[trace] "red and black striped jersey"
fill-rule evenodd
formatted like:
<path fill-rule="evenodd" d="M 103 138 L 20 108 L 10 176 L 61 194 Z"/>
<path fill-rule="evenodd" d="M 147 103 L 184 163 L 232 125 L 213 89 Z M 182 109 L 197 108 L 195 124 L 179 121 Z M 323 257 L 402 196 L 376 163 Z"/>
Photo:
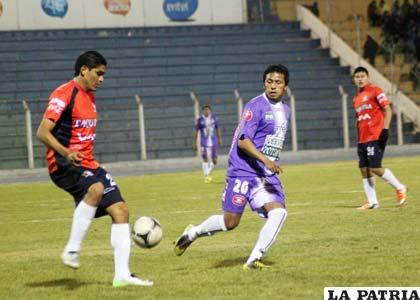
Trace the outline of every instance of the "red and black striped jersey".
<path fill-rule="evenodd" d="M 95 134 L 96 130 L 97 116 L 94 93 L 85 90 L 73 80 L 71 80 L 54 90 L 49 99 L 48 106 L 44 114 L 44 119 L 49 119 L 56 123 L 52 133 L 55 137 L 62 145 L 71 150 L 80 152 L 84 158 L 80 161 L 81 166 L 92 169 L 96 169 L 99 165 L 95 159 L 93 153 Z M 57 159 L 60 154 L 56 153 L 53 149 L 47 148 L 46 154 L 49 172 L 52 173 L 58 169 Z"/>

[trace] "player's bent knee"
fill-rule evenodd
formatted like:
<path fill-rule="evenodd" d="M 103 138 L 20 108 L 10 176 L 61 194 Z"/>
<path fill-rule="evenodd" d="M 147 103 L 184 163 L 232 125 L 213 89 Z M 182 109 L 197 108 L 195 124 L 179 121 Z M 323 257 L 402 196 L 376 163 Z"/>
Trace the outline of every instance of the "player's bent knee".
<path fill-rule="evenodd" d="M 235 229 L 239 224 L 240 220 L 234 219 L 230 219 L 226 220 L 225 218 L 225 225 L 227 230 L 229 231 Z"/>
<path fill-rule="evenodd" d="M 107 208 L 107 211 L 111 217 L 114 223 L 127 223 L 129 218 L 129 211 L 127 205 L 123 202 L 117 202 Z"/>
<path fill-rule="evenodd" d="M 103 195 L 104 189 L 104 187 L 102 183 L 98 182 L 99 183 L 92 184 L 89 188 L 86 195 L 85 196 L 85 202 L 92 205 L 97 206 L 101 200 Z"/>

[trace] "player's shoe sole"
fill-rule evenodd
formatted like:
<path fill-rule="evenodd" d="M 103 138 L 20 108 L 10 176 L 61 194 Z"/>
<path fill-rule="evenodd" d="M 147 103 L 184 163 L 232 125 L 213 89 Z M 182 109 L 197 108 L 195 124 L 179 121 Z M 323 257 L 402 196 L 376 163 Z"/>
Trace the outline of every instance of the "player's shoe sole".
<path fill-rule="evenodd" d="M 403 206 L 405 204 L 407 196 L 408 188 L 406 187 L 401 190 L 397 190 L 397 198 L 398 204 L 399 206 Z"/>
<path fill-rule="evenodd" d="M 149 287 L 154 285 L 153 281 L 141 279 L 137 277 L 133 274 L 130 274 L 132 275 L 128 278 L 120 280 L 114 280 L 113 283 L 113 287 L 117 287 L 115 288 L 129 286 L 131 285 L 136 286 L 144 286 Z"/>
<path fill-rule="evenodd" d="M 177 256 L 181 256 L 191 244 L 193 242 L 191 241 L 190 241 L 187 232 L 188 234 L 189 229 L 190 229 L 195 226 L 191 224 L 187 226 L 182 234 L 174 243 L 174 251 Z"/>
<path fill-rule="evenodd" d="M 79 253 L 74 251 L 68 251 L 70 252 L 64 251 L 61 256 L 61 258 L 63 262 L 64 265 L 74 269 L 78 269 L 80 266 L 80 262 Z"/>
<path fill-rule="evenodd" d="M 242 268 L 244 269 L 242 270 L 257 270 L 270 269 L 271 267 L 267 265 L 266 265 L 259 260 L 255 260 L 249 264 L 247 264 L 245 263 Z"/>
<path fill-rule="evenodd" d="M 379 208 L 379 204 L 371 204 L 367 203 L 363 205 L 362 206 L 357 208 L 359 210 L 364 210 L 377 209 Z"/>

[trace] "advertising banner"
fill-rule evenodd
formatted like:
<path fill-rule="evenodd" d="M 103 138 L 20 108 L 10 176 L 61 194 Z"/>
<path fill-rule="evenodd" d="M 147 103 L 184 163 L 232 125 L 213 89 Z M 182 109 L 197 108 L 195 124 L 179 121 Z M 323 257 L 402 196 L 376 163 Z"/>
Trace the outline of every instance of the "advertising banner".
<path fill-rule="evenodd" d="M 160 26 L 201 25 L 222 24 L 243 23 L 247 21 L 244 15 L 246 11 L 245 0 L 124 0 L 5 0 L 0 0 L 0 30 L 28 30 L 41 29 L 100 28 Z"/>

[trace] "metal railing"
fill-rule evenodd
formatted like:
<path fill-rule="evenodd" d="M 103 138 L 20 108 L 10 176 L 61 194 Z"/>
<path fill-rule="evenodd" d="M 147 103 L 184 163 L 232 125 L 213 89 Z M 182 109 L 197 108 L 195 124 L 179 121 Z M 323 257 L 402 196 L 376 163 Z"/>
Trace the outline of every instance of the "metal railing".
<path fill-rule="evenodd" d="M 338 88 L 341 95 L 342 114 L 343 134 L 343 145 L 344 149 L 348 149 L 349 147 L 349 139 L 348 112 L 348 105 L 347 103 L 348 95 L 344 90 L 343 86 L 339 84 Z"/>
<path fill-rule="evenodd" d="M 145 132 L 144 115 L 144 111 L 143 104 L 139 95 L 135 95 L 135 99 L 138 107 L 139 130 L 140 158 L 142 160 L 146 160 L 147 158 L 146 145 Z"/>

